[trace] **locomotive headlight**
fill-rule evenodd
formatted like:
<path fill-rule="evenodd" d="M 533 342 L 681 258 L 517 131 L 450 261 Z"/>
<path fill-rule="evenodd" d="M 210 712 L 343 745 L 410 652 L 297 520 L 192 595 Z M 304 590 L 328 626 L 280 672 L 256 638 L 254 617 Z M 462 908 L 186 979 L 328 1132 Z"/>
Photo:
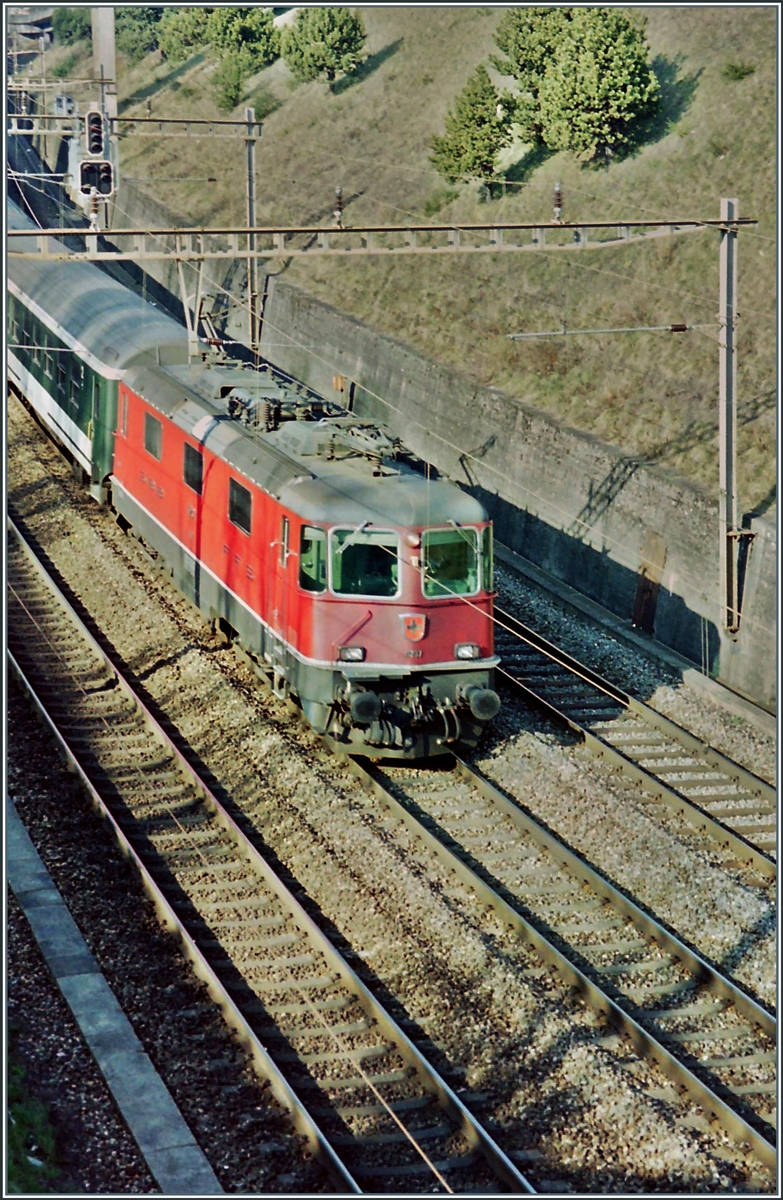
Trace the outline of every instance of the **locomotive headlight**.
<path fill-rule="evenodd" d="M 473 643 L 459 643 L 454 646 L 454 652 L 455 658 L 463 660 L 477 659 L 480 658 L 480 645 Z"/>
<path fill-rule="evenodd" d="M 361 662 L 365 660 L 366 654 L 366 648 L 359 646 L 340 646 L 338 654 L 339 661 L 348 662 Z"/>

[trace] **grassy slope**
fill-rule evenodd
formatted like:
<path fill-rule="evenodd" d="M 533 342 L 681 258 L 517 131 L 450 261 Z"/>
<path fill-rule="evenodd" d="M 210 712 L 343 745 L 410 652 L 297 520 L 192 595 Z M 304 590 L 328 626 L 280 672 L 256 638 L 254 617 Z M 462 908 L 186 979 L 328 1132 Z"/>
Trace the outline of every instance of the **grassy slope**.
<path fill-rule="evenodd" d="M 285 276 L 305 289 L 481 381 L 507 390 L 568 422 L 713 488 L 717 486 L 718 234 L 706 232 L 623 250 L 531 256 L 318 260 L 285 264 Z M 581 168 L 562 153 L 532 164 L 520 146 L 509 156 L 508 173 L 517 182 L 503 198 L 481 204 L 475 185 L 463 186 L 432 220 L 550 220 L 553 183 L 563 181 L 566 220 L 718 215 L 720 196 L 738 196 L 741 214 L 759 217 L 759 226 L 740 236 L 739 465 L 742 509 L 770 503 L 775 483 L 775 11 L 770 8 L 647 8 L 649 42 L 663 79 L 666 121 L 637 157 L 598 171 Z M 330 222 L 335 184 L 344 187 L 347 223 L 421 219 L 444 184 L 427 161 L 430 133 L 442 130 L 444 113 L 472 69 L 493 50 L 498 8 L 398 8 L 363 9 L 371 58 L 359 81 L 330 90 L 322 83 L 295 86 L 281 62 L 254 78 L 243 101 L 268 111 L 258 155 L 258 222 Z M 141 186 L 192 222 L 244 221 L 244 156 L 242 143 L 128 140 L 122 142 L 123 171 L 147 179 Z M 216 116 L 209 88 L 209 64 L 193 61 L 175 70 L 151 60 L 120 74 L 121 112 L 142 114 L 149 94 L 156 115 Z M 658 334 L 584 336 L 513 343 L 504 336 L 511 331 L 559 328 L 579 328 L 712 322 L 710 329 L 681 336 Z M 755 65 L 754 75 L 728 83 L 721 70 L 737 58 Z M 219 177 L 218 184 L 162 181 L 164 175 Z"/>

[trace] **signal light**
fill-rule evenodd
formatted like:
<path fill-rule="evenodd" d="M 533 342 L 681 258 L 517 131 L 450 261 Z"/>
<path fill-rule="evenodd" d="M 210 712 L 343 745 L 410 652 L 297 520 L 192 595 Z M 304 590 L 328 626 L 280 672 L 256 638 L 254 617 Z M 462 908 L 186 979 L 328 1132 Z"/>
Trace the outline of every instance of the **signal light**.
<path fill-rule="evenodd" d="M 86 115 L 86 132 L 87 152 L 94 156 L 103 156 L 105 141 L 103 115 L 99 110 L 90 110 Z"/>
<path fill-rule="evenodd" d="M 82 194 L 89 195 L 93 189 L 101 196 L 111 196 L 114 192 L 113 169 L 112 163 L 108 161 L 97 161 L 88 160 L 79 162 L 79 190 Z"/>
<path fill-rule="evenodd" d="M 98 163 L 98 172 L 99 176 L 98 191 L 100 195 L 109 196 L 113 193 L 114 188 L 113 183 L 113 168 L 111 162 L 105 161 Z"/>

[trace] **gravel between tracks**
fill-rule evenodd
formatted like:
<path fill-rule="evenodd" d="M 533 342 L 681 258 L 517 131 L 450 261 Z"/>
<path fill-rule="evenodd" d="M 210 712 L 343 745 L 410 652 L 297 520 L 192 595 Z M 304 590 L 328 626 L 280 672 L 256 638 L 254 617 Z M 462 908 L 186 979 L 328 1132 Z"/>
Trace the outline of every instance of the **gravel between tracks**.
<path fill-rule="evenodd" d="M 46 544 L 59 569 L 141 683 L 228 794 L 247 798 L 251 782 L 256 801 L 244 800 L 272 855 L 299 879 L 309 906 L 351 945 L 354 960 L 402 1010 L 421 1022 L 438 1045 L 451 1082 L 488 1093 L 496 1120 L 517 1130 L 512 1145 L 535 1148 L 544 1156 L 530 1177 L 558 1178 L 574 1191 L 746 1191 L 754 1168 L 744 1164 L 741 1152 L 719 1133 L 700 1128 L 698 1114 L 645 1094 L 645 1086 L 666 1087 L 657 1071 L 636 1061 L 622 1044 L 599 1044 L 604 1030 L 550 978 L 525 978 L 520 972 L 536 964 L 405 839 L 398 829 L 387 828 L 372 804 L 335 763 L 316 754 L 316 740 L 285 723 L 278 704 L 260 692 L 251 673 L 228 650 L 218 648 L 189 606 L 153 574 L 140 550 L 83 501 L 74 501 L 66 468 L 48 447 L 24 448 L 25 426 L 17 411 L 10 432 L 15 444 L 9 496 Z M 539 802 L 552 810 L 568 776 L 584 777 L 588 767 L 552 734 L 516 721 L 507 713 L 482 755 L 501 770 L 517 771 L 527 755 L 540 770 Z M 611 813 L 628 811 L 627 828 L 620 820 L 611 842 L 623 844 L 629 862 L 640 858 L 640 828 L 651 844 L 641 843 L 647 876 L 671 859 L 672 845 L 608 778 L 597 773 L 589 786 L 611 798 Z M 724 907 L 740 913 L 727 940 L 732 943 L 738 928 L 749 936 L 764 910 L 763 899 L 705 862 L 705 874 L 720 877 Z M 701 932 L 724 919 L 711 890 L 702 910 L 689 915 Z M 575 793 L 562 812 L 586 807 Z M 276 1190 L 299 1190 L 289 1183 Z"/>
<path fill-rule="evenodd" d="M 663 663 L 634 650 L 591 621 L 574 617 L 556 598 L 504 567 L 496 567 L 496 585 L 499 590 L 499 604 L 536 631 L 638 699 L 646 703 L 769 782 L 775 783 L 777 767 L 777 738 L 762 730 L 749 719 L 730 713 L 715 700 L 684 685 L 677 675 Z"/>

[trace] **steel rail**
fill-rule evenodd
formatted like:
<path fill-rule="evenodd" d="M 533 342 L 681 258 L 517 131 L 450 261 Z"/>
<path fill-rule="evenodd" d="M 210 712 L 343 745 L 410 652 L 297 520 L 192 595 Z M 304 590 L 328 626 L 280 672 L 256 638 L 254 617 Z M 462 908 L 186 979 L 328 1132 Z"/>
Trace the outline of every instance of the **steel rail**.
<path fill-rule="evenodd" d="M 568 711 L 568 704 L 545 697 L 546 686 L 537 687 L 533 681 L 520 679 L 520 672 L 502 662 L 497 673 L 509 689 L 582 737 L 590 750 L 603 758 L 657 797 L 700 832 L 732 852 L 740 863 L 745 863 L 767 879 L 776 880 L 777 867 L 774 859 L 750 840 L 752 826 L 743 834 L 688 795 L 682 788 L 666 782 L 661 776 L 667 774 L 688 774 L 688 765 L 672 763 L 659 773 L 641 763 L 657 756 L 673 760 L 677 752 L 664 749 L 667 741 L 723 777 L 730 787 L 738 786 L 757 799 L 761 806 L 754 810 L 734 807 L 734 817 L 760 815 L 774 817 L 777 807 L 776 788 L 652 708 L 631 696 L 530 629 L 502 609 L 495 608 L 500 631 L 509 632 L 559 667 L 580 684 L 585 684 L 643 722 L 662 737 L 660 745 L 636 735 L 639 762 L 623 749 L 623 735 L 628 734 L 627 746 L 633 743 L 634 733 L 616 725 L 618 717 L 579 719 Z M 732 814 L 731 796 L 704 796 L 703 804 L 723 802 L 724 816 Z M 572 709 L 590 709 L 590 701 L 584 697 L 570 704 Z M 719 779 L 698 785 L 713 788 L 722 786 Z M 610 740 L 613 732 L 619 737 L 617 743 Z"/>
<path fill-rule="evenodd" d="M 474 1149 L 478 1149 L 495 1175 L 513 1191 L 534 1195 L 535 1189 L 381 1005 L 331 943 L 188 762 L 79 618 L 11 519 L 7 525 L 20 548 L 87 648 L 111 676 L 115 687 L 143 717 L 146 726 L 231 839 L 291 915 L 293 921 L 325 959 L 422 1084 Z M 12 653 L 8 651 L 11 668 L 53 734 L 69 766 L 78 774 L 97 810 L 108 823 L 124 855 L 133 862 L 164 924 L 178 935 L 185 952 L 242 1044 L 249 1050 L 257 1071 L 269 1082 L 277 1099 L 291 1112 L 296 1129 L 303 1134 L 340 1189 L 359 1194 L 362 1189 L 254 1031 L 208 961 L 198 942 L 183 924 L 104 798 L 81 760 Z"/>
<path fill-rule="evenodd" d="M 763 1165 L 774 1168 L 777 1160 L 775 1145 L 690 1069 L 627 1009 L 594 981 L 570 955 L 560 949 L 540 926 L 517 910 L 489 884 L 381 782 L 377 769 L 347 758 L 335 742 L 329 748 L 341 758 L 366 789 L 376 798 L 465 885 L 474 891 L 480 903 L 492 909 L 504 923 L 536 951 L 547 965 L 554 968 L 565 982 L 631 1040 L 637 1052 L 656 1063 L 678 1088 L 687 1092 L 695 1102 L 705 1108 L 738 1143 L 748 1142 Z M 776 1034 L 776 1020 L 761 1005 L 637 905 L 467 764 L 455 757 L 456 773 L 466 780 L 567 871 L 583 883 L 664 950 L 676 956 L 693 973 L 694 981 L 735 1006 L 737 1012 L 772 1039 Z"/>

